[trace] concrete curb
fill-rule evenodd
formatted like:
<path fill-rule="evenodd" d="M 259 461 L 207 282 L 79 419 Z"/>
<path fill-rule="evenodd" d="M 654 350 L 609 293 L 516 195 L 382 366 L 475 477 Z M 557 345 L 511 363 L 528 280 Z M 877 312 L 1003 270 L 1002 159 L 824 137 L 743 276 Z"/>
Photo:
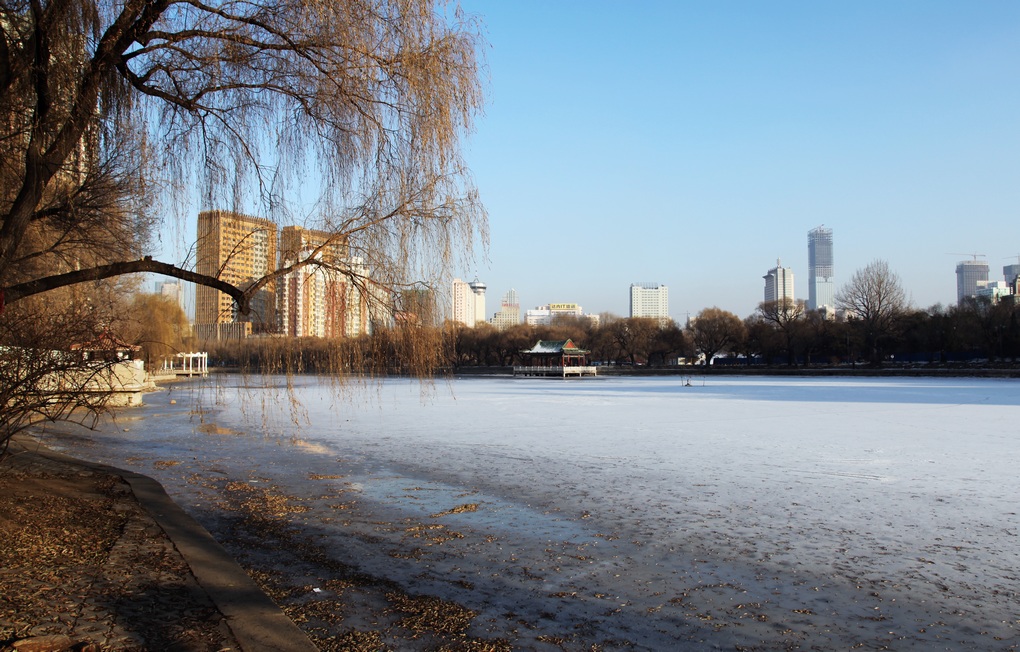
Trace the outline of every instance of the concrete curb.
<path fill-rule="evenodd" d="M 255 583 L 215 539 L 168 496 L 161 484 L 148 476 L 106 465 L 80 460 L 50 450 L 39 444 L 33 444 L 22 449 L 41 457 L 119 476 L 127 482 L 139 503 L 165 532 L 190 568 L 198 583 L 225 617 L 228 626 L 244 652 L 317 652 L 318 648 L 308 638 Z"/>

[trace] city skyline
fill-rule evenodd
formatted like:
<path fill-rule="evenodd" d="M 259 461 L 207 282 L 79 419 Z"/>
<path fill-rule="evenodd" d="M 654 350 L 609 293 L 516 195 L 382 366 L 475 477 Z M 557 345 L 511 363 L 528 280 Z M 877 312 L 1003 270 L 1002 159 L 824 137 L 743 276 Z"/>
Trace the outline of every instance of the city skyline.
<path fill-rule="evenodd" d="M 221 266 L 226 277 L 255 279 L 277 266 L 272 260 L 278 252 L 280 267 L 292 263 L 292 258 L 309 255 L 313 249 L 325 247 L 322 257 L 332 263 L 346 258 L 347 242 L 327 245 L 331 237 L 328 232 L 287 225 L 279 232 L 272 221 L 227 211 L 207 211 L 199 214 L 198 251 L 199 268 Z M 275 283 L 279 292 L 273 305 L 256 304 L 262 317 L 255 324 L 260 332 L 276 332 L 287 335 L 349 336 L 366 331 L 367 310 L 363 304 L 353 317 L 364 322 L 359 326 L 328 324 L 333 309 L 321 301 L 327 292 L 325 275 L 317 280 L 315 270 L 302 268 L 302 272 L 281 276 Z M 832 230 L 823 226 L 808 231 L 809 287 L 810 298 L 806 301 L 796 293 L 792 268 L 784 267 L 780 258 L 764 277 L 765 284 L 762 301 L 794 300 L 806 303 L 807 308 L 834 307 L 831 302 L 813 306 L 820 296 L 831 297 L 834 253 Z M 505 328 L 521 322 L 519 293 L 513 287 L 503 295 L 499 311 L 487 318 L 485 296 L 487 285 L 476 276 L 472 282 L 453 279 L 450 319 L 471 327 L 484 322 Z M 990 265 L 975 253 L 970 260 L 960 261 L 956 267 L 958 305 L 967 297 L 988 297 L 995 301 L 998 296 L 1013 293 L 1020 264 L 1003 265 L 1003 281 L 990 277 Z M 660 283 L 630 283 L 629 316 L 669 319 L 668 286 Z M 201 329 L 236 321 L 249 321 L 233 313 L 232 304 L 226 295 L 207 291 L 199 298 L 196 328 Z M 578 303 L 552 303 L 528 311 L 524 323 L 547 323 L 557 314 L 598 316 L 606 311 L 584 313 Z M 177 289 L 174 298 L 180 302 L 180 285 L 176 282 L 156 282 L 157 293 L 168 294 L 167 289 Z M 282 321 L 273 325 L 265 316 L 277 315 Z M 223 260 L 224 252 L 231 252 L 229 264 Z M 367 277 L 370 271 L 364 267 L 360 273 Z"/>
<path fill-rule="evenodd" d="M 794 281 L 795 273 L 792 267 L 783 266 L 781 258 L 776 260 L 776 265 L 761 277 L 764 281 L 764 290 L 758 303 L 776 301 L 782 298 L 804 302 L 805 308 L 812 311 L 826 307 L 835 311 L 835 294 L 841 285 L 833 270 L 834 249 L 831 229 L 824 229 L 820 227 L 809 231 L 809 237 L 818 235 L 822 231 L 822 253 L 811 254 L 811 245 L 819 246 L 817 241 L 809 241 L 809 261 L 814 254 L 819 257 L 815 267 L 809 266 L 809 275 L 813 270 L 818 273 L 822 290 L 818 290 L 821 302 L 814 307 L 810 298 L 797 293 Z M 980 296 L 980 282 L 1010 284 L 1020 273 L 1020 264 L 1002 265 L 1002 277 L 997 277 L 987 261 L 974 259 L 958 261 L 955 265 L 956 304 L 961 303 L 963 298 Z M 657 283 L 632 283 L 629 287 L 629 310 L 623 313 L 605 310 L 593 310 L 586 314 L 595 315 L 607 313 L 620 317 L 649 316 L 634 314 L 635 288 L 668 292 L 666 285 Z M 672 313 L 668 315 L 681 326 L 698 311 L 692 311 L 679 317 Z M 754 309 L 744 314 L 734 312 L 740 317 L 749 316 L 757 310 L 759 304 L 755 304 Z M 535 309 L 545 308 L 549 301 L 535 303 Z M 508 293 L 512 292 L 517 301 L 519 294 L 516 289 L 511 288 Z M 923 306 L 912 304 L 912 308 L 923 309 L 935 304 Z M 825 298 L 832 298 L 832 303 L 825 302 Z M 813 288 L 809 279 L 809 294 Z M 944 308 L 954 303 L 943 303 Z M 822 271 L 829 272 L 826 277 Z"/>
<path fill-rule="evenodd" d="M 483 21 L 488 41 L 489 104 L 465 153 L 490 216 L 490 249 L 473 267 L 453 272 L 479 274 L 497 294 L 514 287 L 528 308 L 552 301 L 576 301 L 590 311 L 628 315 L 628 284 L 634 279 L 653 279 L 670 287 L 670 315 L 678 321 L 714 305 L 743 317 L 753 313 L 762 297 L 761 275 L 779 257 L 804 280 L 809 270 L 804 234 L 821 223 L 837 233 L 836 292 L 858 270 L 879 258 L 888 262 L 915 307 L 956 304 L 956 263 L 970 257 L 956 252 L 982 252 L 993 271 L 1018 260 L 1020 237 L 1011 238 L 1020 197 L 1016 176 L 1020 168 L 1020 4 L 1003 2 L 857 3 L 853 5 L 647 2 L 630 6 L 595 1 L 584 6 L 530 2 L 507 4 L 470 0 L 461 4 Z M 570 233 L 570 245 L 553 256 L 533 256 L 537 233 Z M 802 282 L 797 298 L 808 299 L 808 286 Z"/>

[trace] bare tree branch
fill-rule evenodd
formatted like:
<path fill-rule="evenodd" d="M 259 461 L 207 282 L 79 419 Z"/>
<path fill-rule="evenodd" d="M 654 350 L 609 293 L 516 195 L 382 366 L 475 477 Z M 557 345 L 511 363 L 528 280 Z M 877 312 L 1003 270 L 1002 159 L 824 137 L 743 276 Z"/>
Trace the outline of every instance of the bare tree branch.
<path fill-rule="evenodd" d="M 82 270 L 44 277 L 5 288 L 0 288 L 5 304 L 9 305 L 27 297 L 59 288 L 85 282 L 106 279 L 126 274 L 147 272 L 156 273 L 207 286 L 212 287 L 232 297 L 243 314 L 247 314 L 249 309 L 248 304 L 251 294 L 241 290 L 230 284 L 213 277 L 200 274 L 146 257 L 140 260 L 119 262 Z"/>

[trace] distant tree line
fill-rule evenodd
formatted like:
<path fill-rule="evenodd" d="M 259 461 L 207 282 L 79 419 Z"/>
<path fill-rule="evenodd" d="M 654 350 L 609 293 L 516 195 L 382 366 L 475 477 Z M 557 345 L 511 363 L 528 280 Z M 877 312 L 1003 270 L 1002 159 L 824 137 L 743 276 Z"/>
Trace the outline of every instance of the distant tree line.
<path fill-rule="evenodd" d="M 452 321 L 437 327 L 407 325 L 349 339 L 294 338 L 256 338 L 208 345 L 211 365 L 284 373 L 334 373 L 338 369 L 382 374 L 482 366 L 504 367 L 522 363 L 521 353 L 540 340 L 570 340 L 590 352 L 590 360 L 604 365 L 663 366 L 690 364 L 781 366 L 859 365 L 876 366 L 892 363 L 952 364 L 977 360 L 1013 364 L 1020 358 L 1020 308 L 1012 301 L 991 302 L 986 299 L 970 299 L 957 306 L 936 305 L 926 309 L 908 308 L 898 301 L 858 307 L 856 312 L 834 318 L 821 311 L 805 310 L 802 302 L 761 303 L 754 314 L 744 318 L 715 307 L 703 309 L 683 327 L 674 321 L 603 315 L 598 323 L 582 317 L 559 317 L 549 325 L 520 324 L 501 331 L 486 323 L 471 327 Z M 845 289 L 840 296 L 844 305 L 850 298 Z"/>
<path fill-rule="evenodd" d="M 1015 363 L 1020 356 L 1020 309 L 1010 301 L 993 304 L 985 299 L 969 299 L 959 306 L 936 305 L 926 309 L 904 309 L 889 316 L 877 331 L 874 324 L 860 317 L 827 318 L 822 311 L 806 311 L 801 304 L 787 312 L 765 303 L 753 314 L 743 319 L 732 313 L 715 307 L 703 309 L 687 326 L 645 318 L 605 318 L 597 326 L 578 318 L 564 318 L 549 326 L 517 326 L 500 332 L 486 324 L 475 328 L 449 326 L 447 359 L 451 366 L 507 366 L 520 362 L 520 353 L 540 339 L 559 340 L 570 338 L 579 346 L 591 350 L 591 360 L 607 364 L 663 366 L 681 363 L 785 366 L 852 364 L 876 366 L 892 362 L 942 364 L 980 360 Z"/>

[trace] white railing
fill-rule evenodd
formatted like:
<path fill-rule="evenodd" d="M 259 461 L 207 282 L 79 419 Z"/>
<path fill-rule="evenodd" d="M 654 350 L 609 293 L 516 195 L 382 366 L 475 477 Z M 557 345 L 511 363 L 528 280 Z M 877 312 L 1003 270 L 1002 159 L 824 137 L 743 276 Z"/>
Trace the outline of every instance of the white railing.
<path fill-rule="evenodd" d="M 514 375 L 531 376 L 554 376 L 558 377 L 575 376 L 595 376 L 597 367 L 592 366 L 514 366 Z"/>

